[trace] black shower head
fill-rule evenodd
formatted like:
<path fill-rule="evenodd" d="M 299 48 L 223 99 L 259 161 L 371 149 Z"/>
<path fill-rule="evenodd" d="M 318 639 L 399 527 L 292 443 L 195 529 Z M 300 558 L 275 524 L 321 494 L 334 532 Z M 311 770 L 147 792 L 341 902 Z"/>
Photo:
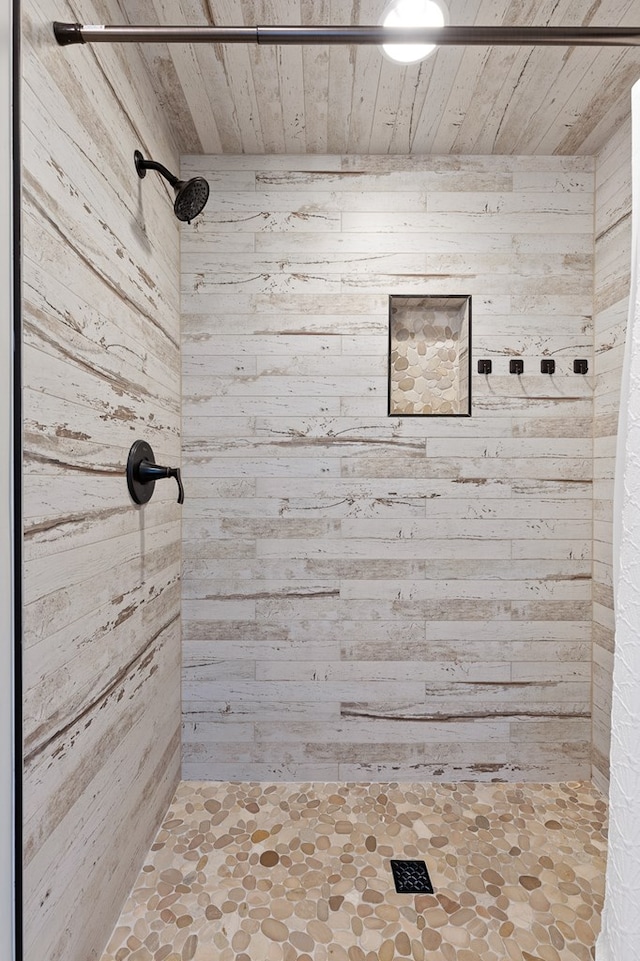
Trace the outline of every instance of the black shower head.
<path fill-rule="evenodd" d="M 175 185 L 176 195 L 174 206 L 174 211 L 178 220 L 190 223 L 203 209 L 207 202 L 209 195 L 209 184 L 203 177 L 197 177 L 186 181 L 180 181 Z"/>
<path fill-rule="evenodd" d="M 209 184 L 204 178 L 198 177 L 185 181 L 181 181 L 160 163 L 150 160 L 145 160 L 137 149 L 134 153 L 134 159 L 136 170 L 140 178 L 144 178 L 148 169 L 155 170 L 165 177 L 174 189 L 176 193 L 174 205 L 174 211 L 177 218 L 181 221 L 190 223 L 203 209 L 207 202 L 209 195 Z"/>

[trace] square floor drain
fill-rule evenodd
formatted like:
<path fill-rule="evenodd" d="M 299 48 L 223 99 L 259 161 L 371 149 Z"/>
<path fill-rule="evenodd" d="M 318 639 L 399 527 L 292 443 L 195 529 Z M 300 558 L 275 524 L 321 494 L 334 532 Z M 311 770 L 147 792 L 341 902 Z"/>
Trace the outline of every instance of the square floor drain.
<path fill-rule="evenodd" d="M 418 894 L 434 894 L 433 887 L 425 862 L 414 860 L 395 860 L 390 861 L 397 893 Z"/>

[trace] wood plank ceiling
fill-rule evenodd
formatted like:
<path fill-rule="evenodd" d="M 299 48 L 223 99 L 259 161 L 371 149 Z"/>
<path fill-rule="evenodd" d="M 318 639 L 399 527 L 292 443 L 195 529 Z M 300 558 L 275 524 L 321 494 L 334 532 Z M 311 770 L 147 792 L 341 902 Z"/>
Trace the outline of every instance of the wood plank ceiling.
<path fill-rule="evenodd" d="M 535 155 L 596 153 L 630 110 L 630 87 L 640 76 L 640 48 L 488 47 L 442 48 L 421 64 L 404 67 L 385 60 L 377 47 L 321 46 L 264 47 L 239 45 L 145 45 L 142 51 L 171 120 L 182 153 L 217 153 L 508 154 Z M 377 23 L 387 0 L 120 0 L 121 23 L 248 25 Z M 640 26 L 640 0 L 449 0 L 451 24 Z"/>

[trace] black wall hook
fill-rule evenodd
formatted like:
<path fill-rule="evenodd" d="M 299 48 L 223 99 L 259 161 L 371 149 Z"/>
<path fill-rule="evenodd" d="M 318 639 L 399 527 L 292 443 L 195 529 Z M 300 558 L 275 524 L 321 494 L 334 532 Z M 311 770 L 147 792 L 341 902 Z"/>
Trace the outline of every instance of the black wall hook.
<path fill-rule="evenodd" d="M 156 465 L 152 448 L 148 443 L 142 440 L 136 440 L 132 446 L 129 453 L 126 472 L 129 492 L 134 503 L 142 505 L 148 502 L 153 494 L 156 481 L 164 478 L 175 477 L 178 487 L 178 494 L 177 503 L 181 505 L 184 501 L 184 491 L 181 479 L 180 469 Z"/>

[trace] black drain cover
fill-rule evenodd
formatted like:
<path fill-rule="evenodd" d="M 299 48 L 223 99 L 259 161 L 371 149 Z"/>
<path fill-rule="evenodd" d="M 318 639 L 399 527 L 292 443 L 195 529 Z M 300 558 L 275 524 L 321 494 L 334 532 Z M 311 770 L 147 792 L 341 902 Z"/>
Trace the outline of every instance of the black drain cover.
<path fill-rule="evenodd" d="M 390 861 L 397 893 L 416 894 L 434 894 L 433 888 L 425 862 L 414 860 L 395 860 Z"/>

